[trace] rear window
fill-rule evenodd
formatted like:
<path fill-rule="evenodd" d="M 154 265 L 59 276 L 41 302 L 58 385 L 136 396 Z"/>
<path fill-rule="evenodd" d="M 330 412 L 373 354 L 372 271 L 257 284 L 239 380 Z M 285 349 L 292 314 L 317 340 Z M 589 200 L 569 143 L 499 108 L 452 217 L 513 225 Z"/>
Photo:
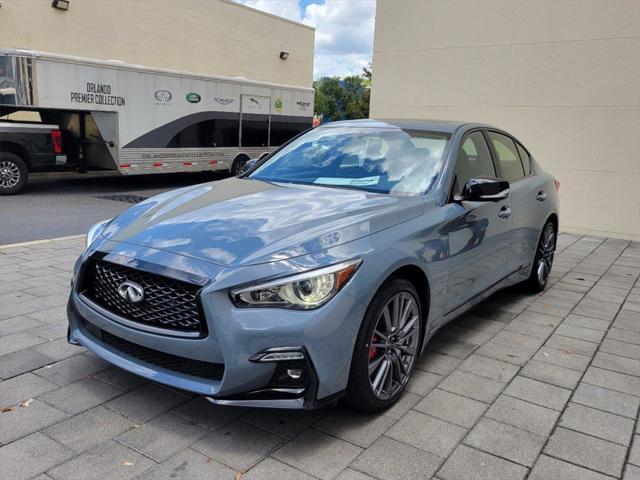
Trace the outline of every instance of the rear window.
<path fill-rule="evenodd" d="M 520 179 L 525 175 L 522 163 L 515 144 L 511 138 L 505 135 L 495 132 L 489 131 L 488 134 L 494 149 L 497 155 L 500 167 L 502 178 L 510 182 Z"/>
<path fill-rule="evenodd" d="M 517 149 L 523 164 L 525 175 L 529 175 L 531 172 L 531 161 L 530 157 L 528 153 L 520 143 L 516 142 Z"/>

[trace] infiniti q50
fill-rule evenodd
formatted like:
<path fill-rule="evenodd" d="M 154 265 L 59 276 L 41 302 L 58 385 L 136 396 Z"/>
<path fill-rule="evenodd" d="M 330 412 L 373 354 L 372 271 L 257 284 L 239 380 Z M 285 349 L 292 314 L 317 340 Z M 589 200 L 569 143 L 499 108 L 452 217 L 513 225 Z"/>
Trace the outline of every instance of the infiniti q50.
<path fill-rule="evenodd" d="M 558 183 L 537 163 L 524 145 L 510 134 L 489 125 L 448 122 L 360 120 L 326 124 L 297 137 L 240 176 L 163 193 L 136 205 L 116 218 L 94 225 L 87 236 L 87 248 L 77 262 L 68 308 L 70 343 L 82 345 L 111 363 L 149 379 L 203 395 L 216 404 L 313 409 L 345 395 L 356 408 L 374 412 L 394 404 L 409 381 L 418 356 L 438 329 L 499 289 L 520 283 L 535 293 L 545 288 L 553 261 L 558 224 Z"/>

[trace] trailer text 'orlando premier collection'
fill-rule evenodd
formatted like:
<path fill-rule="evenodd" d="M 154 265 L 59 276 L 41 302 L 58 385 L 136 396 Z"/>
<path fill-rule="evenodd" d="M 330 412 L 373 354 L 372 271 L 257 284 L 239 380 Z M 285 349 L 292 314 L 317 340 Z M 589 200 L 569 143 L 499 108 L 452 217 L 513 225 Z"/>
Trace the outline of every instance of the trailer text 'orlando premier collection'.
<path fill-rule="evenodd" d="M 87 170 L 117 170 L 124 174 L 136 174 L 215 170 L 228 170 L 235 174 L 248 159 L 258 157 L 312 126 L 313 89 L 265 83 L 245 79 L 211 76 L 126 64 L 119 61 L 105 61 L 31 51 L 0 49 L 0 121 L 5 128 L 0 128 L 0 165 L 7 179 L 14 174 L 16 157 L 22 161 L 17 173 L 23 173 L 19 187 L 3 193 L 14 193 L 26 184 L 27 171 L 43 171 L 63 168 Z M 55 144 L 51 134 L 51 161 L 45 161 L 43 155 L 32 155 L 25 143 L 12 140 L 10 123 L 2 119 L 9 114 L 23 111 L 38 112 L 42 124 L 52 125 L 61 131 L 62 143 Z M 21 122 L 20 127 L 24 139 L 29 123 Z"/>

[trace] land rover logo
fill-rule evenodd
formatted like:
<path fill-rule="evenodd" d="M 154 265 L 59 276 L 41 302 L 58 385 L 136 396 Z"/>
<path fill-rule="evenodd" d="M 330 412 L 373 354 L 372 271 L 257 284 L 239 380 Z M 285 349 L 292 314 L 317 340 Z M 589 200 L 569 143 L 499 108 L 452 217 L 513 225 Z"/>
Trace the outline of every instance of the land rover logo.
<path fill-rule="evenodd" d="M 156 100 L 160 102 L 167 102 L 171 101 L 172 97 L 172 93 L 170 91 L 166 90 L 157 90 L 154 95 Z"/>
<path fill-rule="evenodd" d="M 124 281 L 118 288 L 118 295 L 123 299 L 128 301 L 132 303 L 138 303 L 142 301 L 144 297 L 144 289 L 138 283 L 131 281 Z"/>
<path fill-rule="evenodd" d="M 186 94 L 186 100 L 191 103 L 197 103 L 201 101 L 201 96 L 197 93 L 193 92 Z"/>

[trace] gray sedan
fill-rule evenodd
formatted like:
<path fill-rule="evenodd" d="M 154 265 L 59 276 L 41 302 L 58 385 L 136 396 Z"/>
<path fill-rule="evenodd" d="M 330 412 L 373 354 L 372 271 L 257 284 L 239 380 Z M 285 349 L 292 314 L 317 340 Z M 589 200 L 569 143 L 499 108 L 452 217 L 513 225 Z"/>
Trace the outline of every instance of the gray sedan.
<path fill-rule="evenodd" d="M 545 289 L 553 261 L 558 225 L 558 182 L 542 169 L 522 143 L 508 133 L 489 125 L 448 122 L 386 122 L 364 120 L 325 124 L 298 137 L 255 164 L 242 176 L 194 186 L 158 195 L 91 229 L 85 251 L 76 266 L 69 306 L 69 342 L 82 345 L 121 368 L 165 384 L 199 393 L 216 404 L 313 409 L 346 395 L 354 406 L 370 412 L 392 406 L 408 383 L 418 356 L 440 328 L 501 288 L 520 283 L 535 293 Z"/>

